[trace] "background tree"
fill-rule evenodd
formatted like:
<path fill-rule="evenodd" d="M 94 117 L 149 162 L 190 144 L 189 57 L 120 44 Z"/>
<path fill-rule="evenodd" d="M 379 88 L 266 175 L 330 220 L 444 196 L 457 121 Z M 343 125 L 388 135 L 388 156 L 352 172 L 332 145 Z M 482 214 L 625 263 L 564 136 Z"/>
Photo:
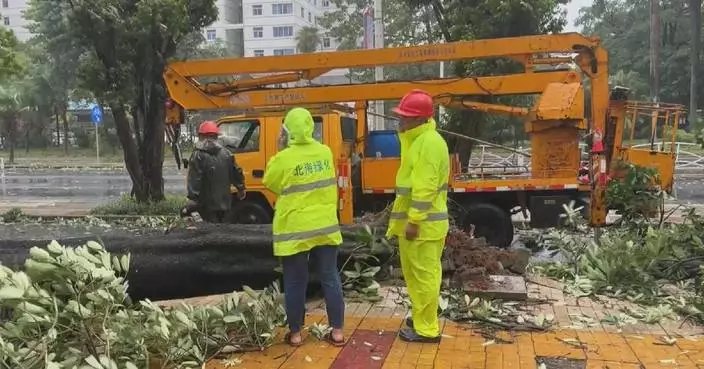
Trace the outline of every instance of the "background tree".
<path fill-rule="evenodd" d="M 643 0 L 598 0 L 591 6 L 580 9 L 580 14 L 575 24 L 581 27 L 582 33 L 599 36 L 609 53 L 609 67 L 611 76 L 622 71 L 629 73 L 631 85 L 625 85 L 630 88 L 634 85 L 651 88 L 648 51 L 650 30 L 650 2 Z M 661 36 L 660 43 L 661 48 L 659 96 L 660 101 L 690 105 L 690 92 L 692 63 L 700 65 L 700 56 L 692 56 L 693 39 L 701 38 L 700 31 L 693 32 L 692 21 L 692 3 L 687 0 L 666 0 L 661 4 L 660 19 Z M 697 104 L 701 107 L 702 86 L 696 86 Z M 701 14 L 701 4 L 693 4 L 695 13 Z M 643 98 L 639 90 L 634 97 Z"/>
<path fill-rule="evenodd" d="M 539 34 L 561 31 L 565 23 L 565 13 L 559 8 L 567 0 L 531 0 L 527 1 L 513 0 L 388 0 L 384 2 L 385 45 L 390 46 L 402 46 L 454 41 Z M 519 119 L 491 115 L 466 110 L 448 110 L 448 129 L 468 136 L 503 142 L 514 141 L 517 146 L 524 137 L 523 122 Z M 334 0 L 338 10 L 328 14 L 321 19 L 321 25 L 331 29 L 330 35 L 341 41 L 340 49 L 360 48 L 363 34 L 362 23 L 362 9 L 372 5 L 372 0 Z M 455 63 L 446 67 L 446 77 L 460 77 L 512 73 L 521 67 L 510 60 L 499 59 L 484 61 L 474 61 L 470 63 Z M 422 64 L 385 67 L 386 80 L 413 80 L 439 77 L 439 63 L 424 63 Z M 450 139 L 450 143 L 459 154 L 463 163 L 468 163 L 473 145 L 471 141 Z M 534 101 L 529 97 L 505 97 L 498 99 L 486 97 L 472 97 L 476 100 L 526 106 Z M 354 80 L 371 81 L 371 70 L 354 71 Z"/>
<path fill-rule="evenodd" d="M 159 201 L 163 199 L 164 117 L 164 105 L 166 90 L 162 75 L 168 59 L 176 55 L 178 45 L 189 36 L 216 20 L 217 14 L 214 0 L 148 0 L 134 1 L 112 0 L 31 0 L 29 18 L 36 23 L 39 35 L 52 42 L 62 40 L 74 44 L 80 51 L 78 62 L 78 82 L 101 103 L 108 106 L 114 118 L 117 132 L 123 151 L 126 167 L 133 184 L 133 193 L 138 201 Z M 62 27 L 51 32 L 48 23 L 61 21 Z"/>
<path fill-rule="evenodd" d="M 0 82 L 4 82 L 15 77 L 23 72 L 19 47 L 20 47 L 20 43 L 12 31 L 6 28 L 0 27 Z"/>
<path fill-rule="evenodd" d="M 0 28 L 0 134 L 3 138 L 3 144 L 9 148 L 9 162 L 14 164 L 15 154 L 14 150 L 16 145 L 20 127 L 19 120 L 19 114 L 23 110 L 22 93 L 22 81 L 25 71 L 23 67 L 25 58 L 21 53 L 21 46 L 18 40 L 12 31 L 5 28 Z"/>
<path fill-rule="evenodd" d="M 321 42 L 321 38 L 317 27 L 310 26 L 306 26 L 301 28 L 296 36 L 297 48 L 300 53 L 310 53 L 315 52 L 318 48 Z"/>
<path fill-rule="evenodd" d="M 421 7 L 417 9 L 400 0 L 387 0 L 382 3 L 384 14 L 394 14 L 384 17 L 385 41 L 385 47 L 407 46 L 438 42 L 441 38 L 430 6 Z M 340 50 L 358 49 L 362 47 L 363 33 L 363 9 L 373 5 L 373 0 L 334 0 L 337 9 L 324 15 L 319 20 L 322 27 L 329 30 L 328 35 L 338 41 Z M 439 63 L 420 63 L 410 65 L 388 66 L 384 68 L 385 80 L 407 80 L 433 78 L 439 77 Z M 371 67 L 366 69 L 354 69 L 350 71 L 350 79 L 360 82 L 372 82 L 374 78 L 374 71 Z"/>
<path fill-rule="evenodd" d="M 692 31 L 690 58 L 690 85 L 689 108 L 689 116 L 688 118 L 691 124 L 696 125 L 697 118 L 698 98 L 698 80 L 700 65 L 700 55 L 702 19 L 701 14 L 702 0 L 689 0 L 688 4 L 690 16 L 690 28 Z"/>

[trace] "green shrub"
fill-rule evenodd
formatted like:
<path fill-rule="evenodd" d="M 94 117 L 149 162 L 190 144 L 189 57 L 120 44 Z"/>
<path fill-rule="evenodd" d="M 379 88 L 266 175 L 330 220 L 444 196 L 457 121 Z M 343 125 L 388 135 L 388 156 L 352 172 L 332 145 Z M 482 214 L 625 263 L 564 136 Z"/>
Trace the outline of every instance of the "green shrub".
<path fill-rule="evenodd" d="M 696 143 L 697 141 L 695 133 L 691 133 L 686 131 L 682 129 L 676 129 L 676 135 L 675 142 Z M 664 138 L 667 143 L 671 138 L 671 128 L 669 127 L 664 130 Z M 663 140 L 661 138 L 659 141 Z"/>
<path fill-rule="evenodd" d="M 164 200 L 159 202 L 139 203 L 128 195 L 124 195 L 120 199 L 108 204 L 96 207 L 91 210 L 91 214 L 96 215 L 135 215 L 158 216 L 178 216 L 181 208 L 186 205 L 187 199 L 184 195 L 167 194 Z"/>

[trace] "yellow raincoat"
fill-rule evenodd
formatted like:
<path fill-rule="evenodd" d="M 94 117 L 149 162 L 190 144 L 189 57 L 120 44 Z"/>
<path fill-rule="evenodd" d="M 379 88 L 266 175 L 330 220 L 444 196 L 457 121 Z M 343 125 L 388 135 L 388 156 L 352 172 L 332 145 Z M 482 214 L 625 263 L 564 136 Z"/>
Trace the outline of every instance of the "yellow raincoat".
<path fill-rule="evenodd" d="M 396 196 L 391 213 L 387 237 L 398 236 L 402 268 L 412 305 L 412 316 L 416 333 L 426 337 L 437 337 L 440 333 L 437 315 L 438 304 L 442 275 L 441 258 L 445 240 L 449 227 L 447 207 L 447 197 L 449 173 L 449 154 L 447 144 L 437 131 L 435 121 L 431 118 L 428 122 L 405 132 L 399 133 L 401 148 L 401 164 L 396 177 Z M 414 240 L 407 240 L 404 232 L 408 222 L 418 225 L 418 237 Z"/>
<path fill-rule="evenodd" d="M 332 152 L 329 148 L 313 139 L 314 123 L 309 111 L 302 108 L 293 108 L 285 117 L 284 126 L 288 133 L 289 146 L 278 153 L 268 162 L 263 180 L 263 185 L 278 196 L 275 207 L 273 226 L 274 254 L 278 256 L 287 256 L 307 251 L 316 246 L 327 245 L 340 245 L 342 241 L 337 213 L 338 197 L 336 176 Z"/>

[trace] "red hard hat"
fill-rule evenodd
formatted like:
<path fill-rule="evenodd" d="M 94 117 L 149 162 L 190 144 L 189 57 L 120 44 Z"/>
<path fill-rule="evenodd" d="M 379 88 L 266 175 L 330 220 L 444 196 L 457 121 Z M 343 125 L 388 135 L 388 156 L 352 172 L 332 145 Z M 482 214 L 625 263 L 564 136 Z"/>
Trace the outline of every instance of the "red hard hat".
<path fill-rule="evenodd" d="M 433 98 L 426 92 L 419 89 L 414 89 L 404 96 L 397 107 L 393 108 L 393 112 L 403 117 L 432 117 L 434 113 Z"/>
<path fill-rule="evenodd" d="M 198 134 L 203 135 L 215 135 L 219 134 L 219 128 L 215 122 L 211 121 L 204 121 L 200 126 L 198 132 Z"/>

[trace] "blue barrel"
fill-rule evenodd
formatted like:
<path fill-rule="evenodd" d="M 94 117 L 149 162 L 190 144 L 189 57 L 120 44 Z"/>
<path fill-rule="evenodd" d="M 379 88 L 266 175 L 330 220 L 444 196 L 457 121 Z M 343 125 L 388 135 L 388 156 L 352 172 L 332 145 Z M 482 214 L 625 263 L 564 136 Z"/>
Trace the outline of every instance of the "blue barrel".
<path fill-rule="evenodd" d="M 380 130 L 369 132 L 366 139 L 365 156 L 369 158 L 373 158 L 377 157 L 377 153 L 380 153 L 380 157 L 400 157 L 400 144 L 396 130 Z"/>

